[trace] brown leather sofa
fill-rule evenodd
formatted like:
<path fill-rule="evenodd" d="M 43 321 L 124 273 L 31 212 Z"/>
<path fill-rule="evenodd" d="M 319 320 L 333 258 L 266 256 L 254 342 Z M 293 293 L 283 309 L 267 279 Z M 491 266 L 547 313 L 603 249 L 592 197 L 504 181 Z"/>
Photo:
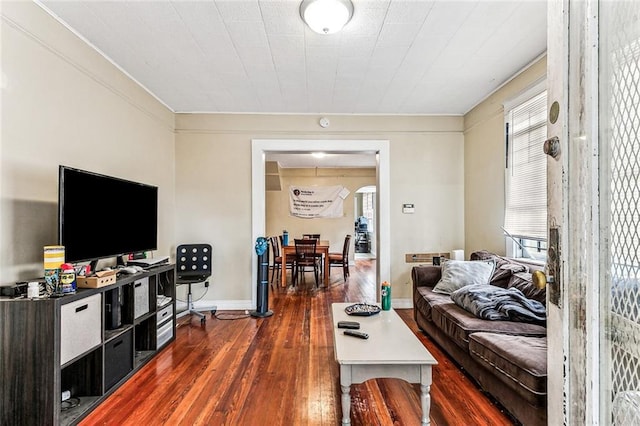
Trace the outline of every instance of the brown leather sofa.
<path fill-rule="evenodd" d="M 449 295 L 432 292 L 441 277 L 441 266 L 417 266 L 412 269 L 414 318 L 420 328 L 447 352 L 483 389 L 494 397 L 515 419 L 525 425 L 547 425 L 547 352 L 546 327 L 530 323 L 507 321 L 491 321 L 478 318 L 454 303 Z M 495 259 L 496 265 L 490 284 L 506 288 L 515 285 L 529 298 L 545 302 L 545 292 L 534 287 L 531 281 L 530 266 L 483 251 L 473 253 L 470 260 Z M 524 267 L 525 271 L 515 272 Z"/>

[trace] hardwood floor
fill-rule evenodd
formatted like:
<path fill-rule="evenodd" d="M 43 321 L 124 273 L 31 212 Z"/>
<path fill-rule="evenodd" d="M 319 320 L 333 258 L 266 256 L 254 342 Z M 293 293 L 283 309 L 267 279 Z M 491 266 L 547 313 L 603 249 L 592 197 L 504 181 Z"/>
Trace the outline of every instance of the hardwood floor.
<path fill-rule="evenodd" d="M 198 320 L 180 319 L 175 342 L 171 344 L 100 405 L 81 425 L 107 424 L 114 425 L 338 425 L 341 418 L 340 393 L 338 367 L 334 360 L 330 304 L 336 302 L 375 302 L 375 261 L 358 261 L 347 283 L 343 284 L 341 268 L 333 268 L 329 289 L 314 290 L 312 274 L 308 274 L 306 282 L 297 289 L 288 288 L 271 291 L 269 307 L 275 314 L 267 319 L 245 318 L 236 320 L 208 319 L 205 326 Z M 459 370 L 428 337 L 418 330 L 410 309 L 396 310 L 440 364 L 433 369 L 432 402 L 430 415 L 431 425 L 509 425 L 513 422 Z M 353 425 L 418 425 L 420 414 L 419 387 L 396 379 L 379 379 L 352 386 L 351 420 Z M 236 317 L 238 313 L 218 312 L 219 318 Z"/>

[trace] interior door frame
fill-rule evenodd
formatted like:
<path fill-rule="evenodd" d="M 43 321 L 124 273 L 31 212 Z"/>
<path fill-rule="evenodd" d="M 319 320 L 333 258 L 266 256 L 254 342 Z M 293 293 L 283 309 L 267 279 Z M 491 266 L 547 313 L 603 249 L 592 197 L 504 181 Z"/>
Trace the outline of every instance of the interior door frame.
<path fill-rule="evenodd" d="M 299 139 L 252 139 L 252 236 L 254 240 L 265 236 L 266 228 L 265 160 L 266 153 L 300 153 L 318 151 L 349 154 L 362 153 L 376 154 L 376 180 L 377 192 L 376 203 L 377 217 L 376 238 L 378 242 L 376 249 L 376 282 L 390 281 L 390 173 L 389 140 L 335 140 Z M 256 259 L 252 263 L 252 282 L 256 284 L 258 268 Z M 253 285 L 252 290 L 252 306 L 256 307 L 257 293 L 257 285 Z"/>

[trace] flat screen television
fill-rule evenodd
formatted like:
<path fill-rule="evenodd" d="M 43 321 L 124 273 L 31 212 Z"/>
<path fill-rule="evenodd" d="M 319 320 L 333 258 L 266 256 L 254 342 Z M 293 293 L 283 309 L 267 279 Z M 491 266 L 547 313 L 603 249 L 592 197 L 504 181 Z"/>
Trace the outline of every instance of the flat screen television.
<path fill-rule="evenodd" d="M 104 258 L 157 249 L 157 233 L 158 187 L 64 166 L 59 166 L 59 201 L 58 205 L 59 233 L 59 244 L 65 246 L 65 261 L 70 262 L 94 261 Z"/>

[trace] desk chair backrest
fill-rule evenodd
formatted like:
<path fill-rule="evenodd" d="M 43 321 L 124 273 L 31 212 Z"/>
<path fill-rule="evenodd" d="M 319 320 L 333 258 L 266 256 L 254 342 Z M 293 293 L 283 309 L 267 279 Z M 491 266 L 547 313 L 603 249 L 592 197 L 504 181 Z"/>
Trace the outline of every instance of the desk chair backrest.
<path fill-rule="evenodd" d="M 182 283 L 191 282 L 193 283 L 205 281 L 212 273 L 212 246 L 208 244 L 185 244 L 178 246 L 176 254 L 176 266 L 177 282 Z"/>

